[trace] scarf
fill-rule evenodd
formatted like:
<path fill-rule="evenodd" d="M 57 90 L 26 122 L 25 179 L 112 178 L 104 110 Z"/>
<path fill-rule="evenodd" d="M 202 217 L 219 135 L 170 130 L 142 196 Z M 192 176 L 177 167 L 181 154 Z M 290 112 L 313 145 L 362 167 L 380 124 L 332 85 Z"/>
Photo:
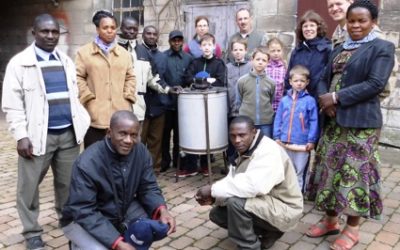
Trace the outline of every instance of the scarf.
<path fill-rule="evenodd" d="M 116 39 L 114 39 L 114 41 L 108 44 L 106 44 L 103 40 L 102 41 L 98 35 L 95 38 L 95 42 L 99 47 L 105 55 L 108 55 L 109 51 L 113 48 L 114 48 L 116 43 Z"/>
<path fill-rule="evenodd" d="M 348 36 L 343 44 L 343 48 L 346 50 L 351 50 L 359 48 L 361 45 L 369 42 L 377 38 L 377 36 L 373 29 L 369 34 L 362 39 L 360 40 L 354 41 Z"/>

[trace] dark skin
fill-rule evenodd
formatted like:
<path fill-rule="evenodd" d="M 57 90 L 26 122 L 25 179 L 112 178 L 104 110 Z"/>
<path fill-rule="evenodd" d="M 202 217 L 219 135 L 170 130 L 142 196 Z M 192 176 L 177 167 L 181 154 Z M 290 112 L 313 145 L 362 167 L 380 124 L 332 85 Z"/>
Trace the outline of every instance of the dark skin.
<path fill-rule="evenodd" d="M 377 21 L 372 18 L 371 14 L 367 8 L 358 7 L 350 10 L 347 15 L 347 28 L 350 38 L 355 41 L 360 40 L 367 36 L 373 28 Z M 332 118 L 336 116 L 336 105 L 333 100 L 333 93 L 326 93 L 326 94 L 319 96 L 319 104 L 323 112 L 327 115 Z M 346 230 L 359 237 L 359 230 L 360 216 L 348 216 Z M 334 224 L 338 223 L 338 213 L 329 209 L 326 213 L 326 219 L 330 224 Z M 351 240 L 347 235 L 343 234 L 338 237 L 348 242 L 351 242 Z M 334 242 L 331 246 L 332 249 L 342 249 L 338 243 Z M 336 93 L 336 99 L 339 103 L 340 97 L 338 93 Z"/>
<path fill-rule="evenodd" d="M 47 52 L 53 52 L 55 48 L 58 43 L 60 34 L 59 24 L 55 19 L 50 16 L 45 16 L 38 22 L 33 26 L 32 33 L 35 38 L 35 45 L 39 48 Z M 17 143 L 17 149 L 18 155 L 26 159 L 33 159 L 33 148 L 30 138 L 26 137 L 21 139 Z"/>
<path fill-rule="evenodd" d="M 112 146 L 116 152 L 122 155 L 128 155 L 134 147 L 139 141 L 140 129 L 140 125 L 138 121 L 125 118 L 121 117 L 108 129 L 107 136 L 111 141 Z M 169 225 L 169 229 L 168 234 L 176 231 L 176 224 L 175 220 L 168 211 L 165 207 L 160 209 L 160 215 L 159 220 L 163 223 Z M 129 250 L 136 249 L 131 245 L 121 240 L 117 245 L 116 249 L 121 250 Z"/>
<path fill-rule="evenodd" d="M 121 32 L 120 36 L 125 39 L 133 40 L 137 38 L 139 28 L 139 24 L 133 19 L 124 19 L 122 23 L 121 24 L 120 30 Z"/>
<path fill-rule="evenodd" d="M 155 28 L 151 27 L 146 27 L 143 31 L 143 39 L 144 43 L 151 48 L 155 48 L 157 47 L 157 43 L 159 34 L 157 30 Z"/>
<path fill-rule="evenodd" d="M 369 34 L 376 24 L 376 20 L 372 19 L 372 17 L 368 9 L 359 7 L 350 10 L 348 14 L 346 23 L 348 32 L 352 40 L 356 41 L 361 40 Z M 333 101 L 333 96 L 332 98 L 333 93 L 327 93 L 322 95 L 318 98 L 321 109 L 326 115 L 332 118 L 336 116 L 336 106 Z M 336 93 L 336 98 L 339 102 L 339 95 L 340 94 Z"/>
<path fill-rule="evenodd" d="M 241 123 L 235 123 L 231 124 L 229 132 L 229 137 L 231 142 L 239 154 L 244 154 L 250 147 L 258 131 L 254 128 L 250 128 L 248 124 L 244 122 Z M 215 202 L 215 198 L 211 194 L 211 185 L 207 185 L 200 188 L 197 192 L 195 196 L 196 201 L 201 205 L 210 205 Z"/>

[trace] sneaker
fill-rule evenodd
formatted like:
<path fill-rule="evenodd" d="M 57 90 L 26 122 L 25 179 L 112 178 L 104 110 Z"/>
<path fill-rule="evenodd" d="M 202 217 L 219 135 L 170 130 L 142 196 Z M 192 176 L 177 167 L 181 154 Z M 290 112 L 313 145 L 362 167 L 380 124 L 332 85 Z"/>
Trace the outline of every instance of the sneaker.
<path fill-rule="evenodd" d="M 209 172 L 208 167 L 204 167 L 206 168 L 201 168 L 201 173 L 204 174 L 202 175 L 206 177 L 209 176 Z"/>
<path fill-rule="evenodd" d="M 272 247 L 279 238 L 281 238 L 284 233 L 282 232 L 271 232 L 267 235 L 264 235 L 259 238 L 261 242 L 261 249 L 264 250 L 272 248 Z"/>
<path fill-rule="evenodd" d="M 45 245 L 41 238 L 41 236 L 34 236 L 34 237 L 27 239 L 26 240 L 26 246 L 28 250 L 44 250 Z"/>
<path fill-rule="evenodd" d="M 178 177 L 182 178 L 186 177 L 193 176 L 197 175 L 199 173 L 196 171 L 190 172 L 186 170 L 180 170 L 178 173 Z M 176 174 L 175 175 L 176 177 Z"/>

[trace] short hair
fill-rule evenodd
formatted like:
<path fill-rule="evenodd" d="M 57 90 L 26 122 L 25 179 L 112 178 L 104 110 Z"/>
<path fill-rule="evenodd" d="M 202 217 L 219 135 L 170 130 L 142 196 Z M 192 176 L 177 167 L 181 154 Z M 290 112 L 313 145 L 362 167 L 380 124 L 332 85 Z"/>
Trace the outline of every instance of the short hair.
<path fill-rule="evenodd" d="M 101 19 L 105 18 L 109 18 L 113 19 L 117 27 L 117 20 L 113 14 L 110 11 L 106 10 L 98 10 L 100 11 L 96 11 L 93 16 L 92 19 L 93 24 L 97 27 L 99 27 L 101 20 Z"/>
<path fill-rule="evenodd" d="M 213 43 L 214 45 L 215 43 L 215 38 L 212 34 L 208 33 L 207 33 L 203 35 L 200 40 L 200 45 L 201 45 L 203 41 L 207 41 L 211 40 Z"/>
<path fill-rule="evenodd" d="M 289 72 L 289 77 L 291 78 L 296 74 L 301 75 L 305 77 L 307 78 L 305 79 L 309 79 L 310 77 L 310 72 L 305 66 L 301 65 L 295 65 Z"/>
<path fill-rule="evenodd" d="M 57 26 L 59 29 L 59 24 L 57 20 L 51 15 L 47 13 L 45 13 L 40 15 L 39 15 L 35 17 L 33 24 L 33 29 L 37 28 L 39 25 L 40 24 L 44 22 L 50 21 L 54 22 Z"/>
<path fill-rule="evenodd" d="M 370 13 L 371 17 L 372 20 L 376 20 L 378 17 L 379 11 L 376 5 L 370 1 L 368 0 L 356 0 L 349 6 L 346 14 L 346 18 L 348 18 L 350 11 L 355 8 L 363 8 L 367 9 Z"/>
<path fill-rule="evenodd" d="M 125 22 L 129 21 L 133 21 L 134 23 L 139 25 L 139 24 L 138 20 L 133 17 L 129 16 L 125 16 L 122 20 L 121 23 L 121 27 L 125 25 Z"/>
<path fill-rule="evenodd" d="M 301 17 L 299 22 L 296 28 L 296 35 L 298 42 L 299 43 L 300 43 L 306 40 L 303 34 L 302 27 L 304 23 L 308 21 L 313 22 L 317 24 L 317 36 L 320 37 L 325 37 L 327 33 L 327 27 L 326 23 L 322 17 L 317 13 L 313 10 L 309 10 Z"/>
<path fill-rule="evenodd" d="M 206 16 L 200 15 L 202 16 L 197 16 L 195 19 L 195 27 L 197 27 L 198 22 L 202 21 L 200 20 L 204 20 L 206 21 L 208 26 L 209 26 L 209 20 Z"/>
<path fill-rule="evenodd" d="M 148 29 L 152 28 L 153 29 L 158 33 L 159 33 L 158 29 L 153 25 L 148 25 L 144 27 L 143 32 L 143 33 L 147 32 Z"/>
<path fill-rule="evenodd" d="M 269 57 L 268 50 L 266 46 L 259 46 L 253 50 L 252 54 L 252 58 L 256 58 L 255 57 L 257 53 L 261 53 L 267 55 L 269 59 Z"/>
<path fill-rule="evenodd" d="M 249 117 L 244 115 L 241 115 L 234 117 L 230 124 L 230 129 L 233 125 L 238 124 L 240 124 L 245 123 L 250 130 L 255 129 L 255 125 L 253 120 Z"/>
<path fill-rule="evenodd" d="M 250 9 L 247 7 L 244 7 L 240 8 L 236 11 L 235 18 L 237 18 L 238 13 L 242 11 L 247 11 L 248 12 L 250 17 L 252 17 L 252 13 Z"/>
<path fill-rule="evenodd" d="M 233 50 L 233 46 L 236 42 L 237 43 L 244 45 L 247 50 L 248 46 L 248 43 L 246 39 L 240 38 L 235 38 L 237 39 L 233 39 L 230 45 L 231 50 Z"/>
<path fill-rule="evenodd" d="M 139 121 L 135 114 L 131 111 L 127 110 L 119 110 L 121 111 L 116 111 L 112 116 L 110 120 L 110 127 L 111 129 L 115 127 L 118 122 L 123 119 L 129 120 L 135 122 L 135 123 L 139 123 Z"/>

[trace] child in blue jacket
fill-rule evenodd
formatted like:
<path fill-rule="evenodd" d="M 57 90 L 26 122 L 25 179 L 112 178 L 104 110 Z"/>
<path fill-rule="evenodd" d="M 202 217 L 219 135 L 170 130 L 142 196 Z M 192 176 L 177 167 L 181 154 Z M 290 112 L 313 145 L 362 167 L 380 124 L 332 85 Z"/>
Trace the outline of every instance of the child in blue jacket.
<path fill-rule="evenodd" d="M 307 92 L 306 87 L 309 82 L 310 73 L 308 69 L 300 65 L 296 65 L 289 71 L 289 81 L 292 88 L 288 92 L 286 96 L 284 96 L 279 105 L 274 122 L 273 138 L 278 143 L 285 148 L 295 167 L 300 188 L 303 189 L 304 178 L 303 176 L 307 165 L 310 152 L 315 146 L 318 139 L 318 111 L 317 104 L 314 98 Z"/>

